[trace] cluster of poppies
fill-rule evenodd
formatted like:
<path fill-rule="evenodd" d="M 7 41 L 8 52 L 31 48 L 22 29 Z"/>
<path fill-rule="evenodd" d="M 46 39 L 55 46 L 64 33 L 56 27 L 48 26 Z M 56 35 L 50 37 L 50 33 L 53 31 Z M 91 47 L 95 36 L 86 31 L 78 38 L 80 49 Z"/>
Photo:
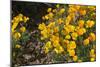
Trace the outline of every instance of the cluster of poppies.
<path fill-rule="evenodd" d="M 48 8 L 47 12 L 49 13 L 47 14 L 42 17 L 43 21 L 43 23 L 42 21 L 40 25 L 39 23 L 38 29 L 40 30 L 41 36 L 41 41 L 42 39 L 45 43 L 45 46 L 44 44 L 43 48 L 45 51 L 45 53 L 47 53 L 51 54 L 53 52 L 55 58 L 55 54 L 59 56 L 62 56 L 62 58 L 68 62 L 77 62 L 81 60 L 82 61 L 95 61 L 95 41 L 96 43 L 95 26 L 96 23 L 95 18 L 95 8 L 96 10 L 95 6 L 86 6 L 74 5 L 70 5 L 66 6 L 66 5 L 61 6 L 58 4 L 57 4 L 55 9 L 49 8 Z"/>

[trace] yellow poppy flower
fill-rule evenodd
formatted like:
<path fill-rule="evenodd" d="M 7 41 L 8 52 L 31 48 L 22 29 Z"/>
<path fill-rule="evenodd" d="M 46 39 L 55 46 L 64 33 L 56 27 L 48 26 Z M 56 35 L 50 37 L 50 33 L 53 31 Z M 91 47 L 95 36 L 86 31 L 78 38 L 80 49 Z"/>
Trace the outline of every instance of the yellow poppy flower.
<path fill-rule="evenodd" d="M 61 46 L 57 46 L 54 50 L 57 54 L 59 54 L 63 52 L 64 50 Z"/>
<path fill-rule="evenodd" d="M 65 9 L 64 8 L 60 9 L 60 12 L 59 13 L 61 14 L 65 12 Z"/>
<path fill-rule="evenodd" d="M 70 35 L 66 35 L 65 38 L 66 39 L 70 39 L 72 37 Z"/>
<path fill-rule="evenodd" d="M 54 32 L 57 33 L 59 31 L 59 27 L 58 26 L 54 28 Z"/>
<path fill-rule="evenodd" d="M 53 46 L 56 47 L 60 45 L 58 40 L 54 40 L 56 41 L 53 41 Z"/>
<path fill-rule="evenodd" d="M 24 16 L 23 19 L 24 22 L 26 23 L 29 19 L 29 17 Z"/>
<path fill-rule="evenodd" d="M 26 28 L 24 26 L 20 28 L 21 33 L 22 32 L 25 32 L 26 30 Z"/>
<path fill-rule="evenodd" d="M 48 15 L 48 19 L 54 18 L 53 17 L 54 15 L 51 11 Z"/>
<path fill-rule="evenodd" d="M 85 44 L 83 45 L 88 45 L 89 43 L 89 39 L 85 39 L 83 43 Z"/>
<path fill-rule="evenodd" d="M 95 50 L 93 49 L 91 49 L 90 53 L 91 55 L 95 53 Z"/>
<path fill-rule="evenodd" d="M 39 30 L 43 30 L 46 29 L 46 25 L 43 23 L 41 24 L 39 24 L 38 28 Z"/>
<path fill-rule="evenodd" d="M 95 58 L 90 58 L 90 61 L 93 62 L 95 61 Z"/>
<path fill-rule="evenodd" d="M 62 24 L 63 23 L 63 19 L 61 18 L 58 19 L 58 24 Z"/>
<path fill-rule="evenodd" d="M 64 29 L 66 30 L 62 30 L 62 33 L 65 34 L 69 34 L 70 32 L 70 28 L 69 30 L 68 26 L 64 26 Z"/>
<path fill-rule="evenodd" d="M 58 11 L 55 9 L 53 9 L 52 12 L 55 13 Z"/>
<path fill-rule="evenodd" d="M 80 15 L 86 15 L 86 10 L 84 9 L 80 9 L 79 11 Z"/>
<path fill-rule="evenodd" d="M 90 57 L 95 58 L 96 57 L 95 52 L 94 48 L 93 50 L 92 48 L 90 51 Z"/>
<path fill-rule="evenodd" d="M 52 8 L 48 8 L 47 12 L 51 12 L 52 10 Z"/>
<path fill-rule="evenodd" d="M 47 21 L 49 19 L 48 15 L 45 15 L 44 17 Z"/>
<path fill-rule="evenodd" d="M 78 59 L 79 58 L 75 55 L 74 57 L 73 55 L 73 61 L 77 61 Z"/>
<path fill-rule="evenodd" d="M 52 48 L 51 41 L 47 41 L 49 42 L 46 42 L 45 47 Z"/>
<path fill-rule="evenodd" d="M 95 34 L 91 32 L 89 36 L 90 41 L 95 41 L 96 39 L 96 35 Z"/>
<path fill-rule="evenodd" d="M 68 51 L 69 50 L 74 49 L 76 48 L 76 44 L 75 41 L 70 41 L 68 45 L 67 46 Z"/>
<path fill-rule="evenodd" d="M 79 27 L 81 27 L 81 29 L 84 25 L 84 20 L 79 20 L 78 23 Z"/>
<path fill-rule="evenodd" d="M 78 36 L 79 35 L 75 32 L 74 31 L 71 35 L 73 40 L 76 40 Z"/>
<path fill-rule="evenodd" d="M 77 10 L 73 5 L 69 5 L 69 8 L 68 13 L 75 13 Z"/>
<path fill-rule="evenodd" d="M 68 50 L 69 54 L 69 56 L 75 56 L 75 50 Z"/>
<path fill-rule="evenodd" d="M 51 28 L 55 26 L 55 22 L 51 22 L 46 26 L 49 28 Z"/>
<path fill-rule="evenodd" d="M 15 39 L 19 39 L 21 36 L 22 35 L 18 32 L 15 32 L 17 33 L 13 33 L 15 34 L 13 35 Z"/>
<path fill-rule="evenodd" d="M 42 34 L 43 38 L 48 38 L 48 33 L 47 29 L 45 29 L 41 31 L 41 36 Z"/>
<path fill-rule="evenodd" d="M 58 42 L 60 41 L 58 36 L 52 35 L 50 39 L 53 43 L 56 39 Z"/>
<path fill-rule="evenodd" d="M 17 48 L 21 48 L 21 45 L 18 44 L 14 47 Z"/>
<path fill-rule="evenodd" d="M 14 24 L 13 22 L 12 29 L 12 33 L 14 33 L 16 28 L 18 25 L 18 23 L 16 21 Z"/>
<path fill-rule="evenodd" d="M 86 23 L 86 27 L 89 28 L 93 27 L 95 23 L 94 21 L 88 20 Z"/>
<path fill-rule="evenodd" d="M 17 16 L 22 17 L 23 17 L 23 13 L 22 15 L 21 13 Z"/>
<path fill-rule="evenodd" d="M 55 6 L 58 8 L 61 6 L 58 4 Z"/>
<path fill-rule="evenodd" d="M 86 29 L 85 28 L 81 28 L 77 30 L 78 35 L 83 35 L 86 31 Z"/>
<path fill-rule="evenodd" d="M 80 5 L 75 5 L 75 7 L 78 11 L 81 7 Z"/>
<path fill-rule="evenodd" d="M 73 25 L 68 25 L 68 28 L 70 32 L 74 32 L 75 28 L 75 26 Z"/>

